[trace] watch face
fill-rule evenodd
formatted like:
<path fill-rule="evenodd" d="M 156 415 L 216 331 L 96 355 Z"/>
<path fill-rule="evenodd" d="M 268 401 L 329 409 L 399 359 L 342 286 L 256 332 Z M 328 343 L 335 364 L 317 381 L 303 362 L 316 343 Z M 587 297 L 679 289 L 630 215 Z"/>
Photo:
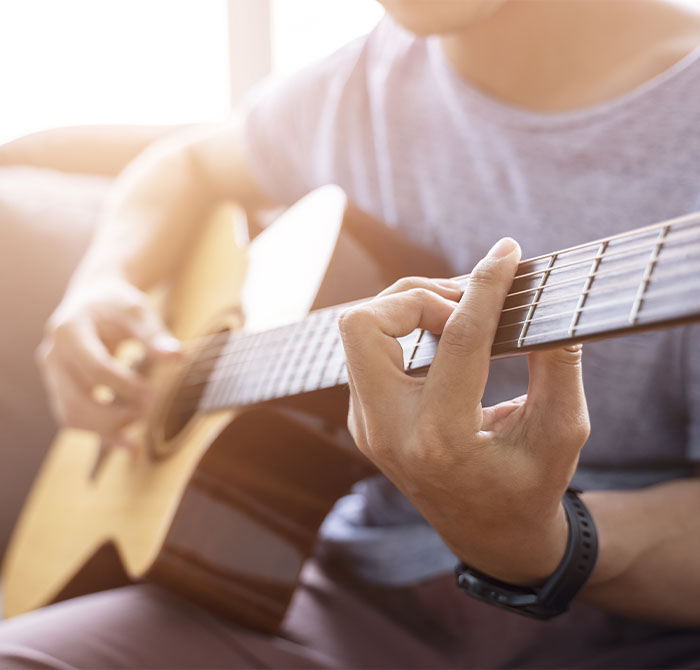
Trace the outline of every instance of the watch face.
<path fill-rule="evenodd" d="M 532 589 L 515 585 L 506 585 L 486 576 L 478 575 L 465 566 L 457 569 L 457 577 L 458 585 L 469 595 L 485 603 L 525 616 L 545 620 L 562 613 L 563 610 L 555 610 L 544 607 L 538 601 L 538 594 Z"/>
<path fill-rule="evenodd" d="M 533 605 L 537 602 L 537 592 L 531 588 L 514 585 L 509 585 L 482 574 L 463 565 L 457 571 L 458 585 L 474 597 L 484 601 L 508 607 L 522 607 Z"/>

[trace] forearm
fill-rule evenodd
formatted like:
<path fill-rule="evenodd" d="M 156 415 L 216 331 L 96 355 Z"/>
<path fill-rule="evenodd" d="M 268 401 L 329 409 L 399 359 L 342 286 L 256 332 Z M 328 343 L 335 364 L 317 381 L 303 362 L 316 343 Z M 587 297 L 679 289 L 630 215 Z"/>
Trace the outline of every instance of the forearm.
<path fill-rule="evenodd" d="M 0 165 L 28 165 L 70 172 L 116 176 L 126 165 L 151 144 L 168 135 L 180 130 L 183 126 L 118 125 L 93 125 L 56 128 L 30 134 L 0 146 Z"/>
<path fill-rule="evenodd" d="M 151 146 L 126 168 L 115 183 L 94 239 L 74 278 L 74 283 L 107 273 L 120 276 L 144 291 L 171 274 L 179 265 L 212 208 L 222 200 L 231 199 L 251 208 L 265 205 L 245 166 L 239 125 L 234 123 L 224 127 L 198 128 L 168 138 Z"/>
<path fill-rule="evenodd" d="M 700 478 L 677 481 L 631 492 L 587 492 L 583 497 L 595 520 L 599 535 L 600 547 L 596 568 L 580 599 L 622 615 L 675 625 L 700 626 Z"/>
<path fill-rule="evenodd" d="M 113 187 L 94 238 L 74 277 L 73 283 L 87 281 L 98 275 L 117 274 L 145 291 L 162 278 L 168 276 L 183 254 L 214 200 L 213 194 L 198 174 L 192 162 L 188 145 L 180 142 L 170 142 L 166 145 L 156 145 L 143 154 L 124 171 Z"/>

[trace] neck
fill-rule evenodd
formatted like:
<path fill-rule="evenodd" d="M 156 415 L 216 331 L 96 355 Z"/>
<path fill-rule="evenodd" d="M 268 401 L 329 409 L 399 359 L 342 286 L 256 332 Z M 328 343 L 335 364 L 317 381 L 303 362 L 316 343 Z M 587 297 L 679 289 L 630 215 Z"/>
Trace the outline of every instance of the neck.
<path fill-rule="evenodd" d="M 521 262 L 503 308 L 492 351 L 494 357 L 522 354 L 532 350 L 700 319 L 700 279 L 698 272 L 700 257 L 700 217 L 698 213 Z M 336 323 L 343 305 L 312 312 L 305 320 L 262 333 L 219 334 L 201 350 L 190 370 L 176 404 L 178 411 L 197 406 L 203 411 L 235 407 L 316 391 L 347 383 L 344 352 Z M 407 371 L 417 371 L 429 366 L 440 338 L 420 329 L 400 339 Z M 459 278 L 465 285 L 469 276 Z"/>
<path fill-rule="evenodd" d="M 448 59 L 462 77 L 491 95 L 511 104 L 542 111 L 564 111 L 602 102 L 637 86 L 668 68 L 700 43 L 700 15 L 657 0 L 633 2 L 606 2 L 594 0 L 519 0 L 508 2 L 488 17 L 462 30 L 444 35 L 439 40 Z"/>

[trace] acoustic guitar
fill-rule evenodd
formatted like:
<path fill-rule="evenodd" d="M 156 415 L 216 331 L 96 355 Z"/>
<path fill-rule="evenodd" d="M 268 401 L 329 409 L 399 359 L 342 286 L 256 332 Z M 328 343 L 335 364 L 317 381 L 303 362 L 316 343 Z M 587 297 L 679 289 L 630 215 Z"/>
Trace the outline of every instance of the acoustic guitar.
<path fill-rule="evenodd" d="M 304 562 L 313 550 L 320 524 L 338 498 L 374 469 L 356 450 L 346 431 L 347 376 L 336 319 L 349 300 L 370 296 L 404 274 L 445 276 L 449 271 L 440 257 L 415 247 L 349 205 L 341 189 L 329 185 L 302 200 L 244 249 L 236 243 L 232 216 L 225 211 L 213 216 L 177 277 L 169 283 L 162 305 L 164 318 L 187 352 L 183 362 L 163 364 L 148 373 L 161 394 L 156 410 L 133 429 L 143 446 L 136 454 L 104 447 L 94 433 L 61 429 L 29 495 L 13 535 L 3 569 L 5 615 L 11 616 L 69 597 L 138 580 L 153 581 L 243 625 L 271 633 L 279 628 Z M 521 262 L 504 306 L 492 351 L 494 357 L 517 355 L 540 348 L 700 320 L 700 214 L 694 214 Z M 419 374 L 429 366 L 440 338 L 420 329 L 401 340 L 407 373 Z"/>

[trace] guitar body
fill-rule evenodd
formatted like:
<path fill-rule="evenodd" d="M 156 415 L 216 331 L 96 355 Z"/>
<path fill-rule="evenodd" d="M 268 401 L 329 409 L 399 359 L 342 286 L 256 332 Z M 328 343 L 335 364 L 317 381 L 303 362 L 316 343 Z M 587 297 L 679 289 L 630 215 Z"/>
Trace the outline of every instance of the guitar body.
<path fill-rule="evenodd" d="M 150 373 L 162 397 L 156 412 L 133 431 L 143 444 L 137 453 L 104 448 L 96 434 L 68 429 L 60 431 L 34 484 L 16 528 L 3 567 L 5 616 L 16 615 L 65 598 L 142 579 L 155 582 L 246 626 L 273 633 L 279 627 L 303 564 L 313 549 L 319 525 L 337 499 L 358 480 L 372 472 L 344 429 L 348 395 L 341 388 L 330 389 L 248 408 L 189 414 L 173 422 L 173 403 L 188 362 L 164 365 Z M 338 187 L 326 187 L 299 202 L 243 251 L 236 243 L 231 213 L 219 212 L 202 231 L 200 239 L 163 301 L 163 315 L 173 333 L 195 350 L 210 334 L 241 327 L 259 331 L 301 319 L 311 309 L 372 295 L 403 274 L 442 275 L 447 270 L 439 259 L 413 248 L 350 207 Z M 381 265 L 382 250 L 388 251 L 389 264 Z"/>

